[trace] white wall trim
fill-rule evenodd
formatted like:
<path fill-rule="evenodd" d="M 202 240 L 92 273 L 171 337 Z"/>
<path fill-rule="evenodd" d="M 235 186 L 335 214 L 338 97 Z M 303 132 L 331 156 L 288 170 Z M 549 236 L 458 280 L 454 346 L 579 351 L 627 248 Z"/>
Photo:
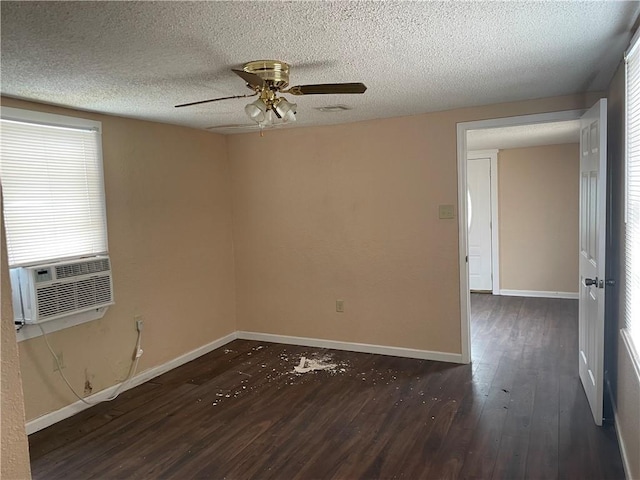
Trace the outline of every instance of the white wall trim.
<path fill-rule="evenodd" d="M 239 339 L 251 340 L 285 344 L 323 348 L 356 352 L 430 360 L 453 363 L 465 363 L 461 354 L 387 346 L 311 338 L 271 334 L 258 332 L 238 331 L 237 334 Z"/>
<path fill-rule="evenodd" d="M 492 285 L 493 293 L 496 295 L 500 288 L 500 261 L 499 238 L 498 192 L 498 151 L 493 155 L 491 157 L 491 207 L 492 229 Z"/>
<path fill-rule="evenodd" d="M 96 320 L 101 319 L 106 313 L 108 306 L 92 310 L 74 314 L 64 317 L 46 321 L 40 324 L 47 334 Z M 16 338 L 18 343 L 29 339 L 43 336 L 40 328 L 35 324 L 26 324 L 16 328 Z"/>
<path fill-rule="evenodd" d="M 496 155 L 500 151 L 497 149 L 486 149 L 484 150 L 472 150 L 468 151 L 467 158 L 470 159 L 488 158 L 492 156 L 492 155 Z"/>
<path fill-rule="evenodd" d="M 636 374 L 637 380 L 640 386 L 640 352 L 637 352 L 633 342 L 627 329 L 620 329 L 620 335 L 626 348 L 635 372 Z"/>
<path fill-rule="evenodd" d="M 466 190 L 467 180 L 467 131 L 472 130 L 521 125 L 527 125 L 579 119 L 585 110 L 568 110 L 538 114 L 482 120 L 458 123 L 456 127 L 457 131 L 457 155 L 458 189 L 459 257 L 459 273 L 460 293 L 462 361 L 469 364 L 471 351 L 470 338 L 470 294 L 468 284 L 468 265 L 467 258 L 468 254 Z"/>
<path fill-rule="evenodd" d="M 626 479 L 632 480 L 632 477 L 630 475 L 630 467 L 629 460 L 625 444 L 622 436 L 620 432 L 620 423 L 619 419 L 616 405 L 612 397 L 611 391 L 609 387 L 610 400 L 612 403 L 613 412 L 614 416 L 614 422 L 617 440 L 618 440 L 625 476 Z"/>
<path fill-rule="evenodd" d="M 3 119 L 22 121 L 27 121 L 50 125 L 76 128 L 81 129 L 94 130 L 101 133 L 102 123 L 99 121 L 86 119 L 81 117 L 62 115 L 43 112 L 35 110 L 29 110 L 21 108 L 8 107 L 2 106 L 0 109 L 0 115 Z"/>
<path fill-rule="evenodd" d="M 490 184 L 491 218 L 491 244 L 492 266 L 492 293 L 498 296 L 500 288 L 500 267 L 499 262 L 500 258 L 499 243 L 499 226 L 498 203 L 498 149 L 493 149 L 489 150 L 479 150 L 469 151 L 467 155 L 467 160 L 482 158 L 490 158 Z"/>
<path fill-rule="evenodd" d="M 625 474 L 625 478 L 631 480 L 631 471 L 629 457 L 627 450 L 621 431 L 621 424 L 619 419 L 617 407 L 610 384 L 607 377 L 607 389 L 609 393 L 614 415 L 614 421 L 616 434 L 619 445 L 623 466 Z M 627 329 L 621 329 L 619 332 L 635 371 L 639 385 L 640 385 L 640 359 L 628 335 Z"/>
<path fill-rule="evenodd" d="M 524 290 L 501 289 L 498 295 L 509 296 L 529 297 L 550 298 L 575 299 L 579 299 L 579 293 L 575 292 L 542 291 Z"/>
<path fill-rule="evenodd" d="M 158 376 L 193 360 L 231 342 L 237 338 L 237 332 L 233 332 L 210 343 L 191 351 L 165 363 L 149 369 L 138 374 L 130 380 L 122 391 L 123 392 L 150 380 Z M 55 411 L 36 418 L 26 423 L 26 432 L 29 435 L 76 414 L 92 406 L 84 403 L 79 400 L 71 404 Z M 104 400 L 110 396 L 118 389 L 120 384 L 119 383 L 85 398 L 90 402 L 98 402 Z"/>
<path fill-rule="evenodd" d="M 467 187 L 467 129 L 464 123 L 457 123 L 457 162 L 458 184 L 458 219 L 459 241 L 459 273 L 460 295 L 461 325 L 461 340 L 462 358 L 464 363 L 471 363 L 470 311 L 470 299 L 468 265 L 468 213 L 466 193 Z"/>

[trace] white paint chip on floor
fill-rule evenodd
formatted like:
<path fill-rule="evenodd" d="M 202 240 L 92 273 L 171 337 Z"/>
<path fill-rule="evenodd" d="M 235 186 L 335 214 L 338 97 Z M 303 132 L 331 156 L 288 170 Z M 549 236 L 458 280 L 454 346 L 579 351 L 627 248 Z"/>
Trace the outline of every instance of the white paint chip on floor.
<path fill-rule="evenodd" d="M 328 359 L 327 357 L 322 358 L 318 359 L 308 359 L 303 356 L 300 361 L 299 365 L 294 367 L 294 372 L 302 374 L 307 373 L 311 371 L 324 370 L 333 370 L 338 366 L 333 363 L 327 363 Z"/>

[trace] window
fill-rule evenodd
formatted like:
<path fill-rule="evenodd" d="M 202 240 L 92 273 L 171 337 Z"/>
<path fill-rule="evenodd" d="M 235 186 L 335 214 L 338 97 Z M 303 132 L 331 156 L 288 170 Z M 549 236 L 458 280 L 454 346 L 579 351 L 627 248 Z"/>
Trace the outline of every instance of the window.
<path fill-rule="evenodd" d="M 0 123 L 0 167 L 9 267 L 16 267 L 107 253 L 107 236 L 101 148 L 101 122 L 2 107 Z"/>
<path fill-rule="evenodd" d="M 625 270 L 624 274 L 626 282 L 625 303 L 626 303 L 624 325 L 627 333 L 635 347 L 636 351 L 640 353 L 640 51 L 638 38 L 636 34 L 625 57 L 626 63 L 626 137 L 627 141 L 626 156 L 626 197 Z"/>

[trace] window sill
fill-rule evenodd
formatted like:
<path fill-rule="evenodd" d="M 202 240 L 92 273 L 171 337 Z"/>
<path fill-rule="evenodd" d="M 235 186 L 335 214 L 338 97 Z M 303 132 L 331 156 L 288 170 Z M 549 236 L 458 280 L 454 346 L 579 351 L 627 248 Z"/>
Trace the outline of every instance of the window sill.
<path fill-rule="evenodd" d="M 639 382 L 640 380 L 640 352 L 636 349 L 636 345 L 627 329 L 620 329 L 620 333 L 633 365 Z"/>
<path fill-rule="evenodd" d="M 47 321 L 40 324 L 47 334 L 82 324 L 102 318 L 109 307 L 101 307 L 101 308 L 85 312 L 75 314 L 65 317 Z M 20 342 L 43 335 L 38 325 L 30 324 L 26 324 L 23 326 L 16 326 L 16 332 L 17 342 Z"/>

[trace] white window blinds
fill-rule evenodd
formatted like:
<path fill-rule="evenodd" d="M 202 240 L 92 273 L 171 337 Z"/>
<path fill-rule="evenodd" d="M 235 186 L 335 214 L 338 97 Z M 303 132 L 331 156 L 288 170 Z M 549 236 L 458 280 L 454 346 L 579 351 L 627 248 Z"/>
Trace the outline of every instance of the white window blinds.
<path fill-rule="evenodd" d="M 54 260 L 107 253 L 107 238 L 101 148 L 100 123 L 67 117 L 3 108 L 0 123 L 0 168 L 9 264 L 11 267 L 38 264 Z"/>
<path fill-rule="evenodd" d="M 625 259 L 626 301 L 625 327 L 630 335 L 636 348 L 640 351 L 640 48 L 635 48 L 639 45 L 637 35 L 626 56 L 626 102 L 627 116 L 626 123 L 627 127 L 626 186 L 626 208 Z"/>

